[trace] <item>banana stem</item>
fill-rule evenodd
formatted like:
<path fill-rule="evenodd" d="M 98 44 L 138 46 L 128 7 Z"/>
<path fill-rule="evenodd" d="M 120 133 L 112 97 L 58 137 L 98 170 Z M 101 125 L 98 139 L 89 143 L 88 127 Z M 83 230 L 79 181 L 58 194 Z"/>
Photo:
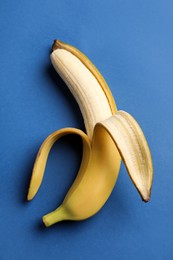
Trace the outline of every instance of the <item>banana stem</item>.
<path fill-rule="evenodd" d="M 62 205 L 59 207 L 54 211 L 46 215 L 44 215 L 42 219 L 46 227 L 48 227 L 58 222 L 65 220 L 65 214 L 63 206 Z"/>

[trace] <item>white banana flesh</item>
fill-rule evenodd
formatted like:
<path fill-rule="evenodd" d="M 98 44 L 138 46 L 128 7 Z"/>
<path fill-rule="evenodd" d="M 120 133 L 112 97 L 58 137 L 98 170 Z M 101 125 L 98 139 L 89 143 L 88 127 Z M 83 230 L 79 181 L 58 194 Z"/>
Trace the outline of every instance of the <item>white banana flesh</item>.
<path fill-rule="evenodd" d="M 101 121 L 111 116 L 112 114 L 110 106 L 106 97 L 100 85 L 94 76 L 78 58 L 68 51 L 63 49 L 58 49 L 51 53 L 51 60 L 54 67 L 59 74 L 65 82 L 69 88 L 71 92 L 75 98 L 79 106 L 83 116 L 86 129 L 88 136 L 92 139 L 93 130 L 96 123 Z"/>
<path fill-rule="evenodd" d="M 130 177 L 141 196 L 144 201 L 149 201 L 153 176 L 153 169 L 150 151 L 147 142 L 141 129 L 133 117 L 126 112 L 122 111 L 117 111 L 113 97 L 104 79 L 100 73 L 85 55 L 75 48 L 59 41 L 55 41 L 53 47 L 51 58 L 52 63 L 55 69 L 65 82 L 78 103 L 83 116 L 87 135 L 78 129 L 70 128 L 66 128 L 56 131 L 47 138 L 42 145 L 38 153 L 33 170 L 28 195 L 28 200 L 31 200 L 37 192 L 41 184 L 44 173 L 45 167 L 50 150 L 55 141 L 65 134 L 77 134 L 83 139 L 83 156 L 80 168 L 76 178 L 59 208 L 43 217 L 43 221 L 47 227 L 62 220 L 81 220 L 92 216 L 99 211 L 109 197 L 115 185 L 119 173 L 121 158 L 123 159 Z"/>

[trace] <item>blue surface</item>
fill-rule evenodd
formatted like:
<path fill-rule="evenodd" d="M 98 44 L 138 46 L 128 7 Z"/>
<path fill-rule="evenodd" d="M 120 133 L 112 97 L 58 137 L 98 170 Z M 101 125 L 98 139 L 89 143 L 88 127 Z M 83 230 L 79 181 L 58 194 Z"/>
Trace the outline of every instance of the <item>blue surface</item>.
<path fill-rule="evenodd" d="M 116 1 L 111 0 L 79 1 L 52 0 L 38 1 L 5 0 L 0 2 L 0 29 L 1 33 L 0 48 L 0 91 L 1 116 L 0 135 L 1 140 L 0 199 L 0 260 L 72 259 L 83 260 L 113 259 L 166 260 L 173 260 L 173 161 L 173 115 L 173 68 L 173 1 L 148 0 Z M 32 202 L 26 202 L 26 196 L 34 160 L 41 143 L 52 132 L 63 127 L 71 126 L 84 129 L 81 115 L 76 103 L 64 84 L 55 73 L 50 63 L 49 54 L 52 42 L 56 38 L 75 46 L 81 50 L 94 62 L 106 79 L 115 98 L 118 108 L 128 111 L 136 118 L 143 129 L 151 149 L 154 165 L 154 180 L 151 200 L 147 205 L 142 202 L 131 182 L 123 165 L 115 188 L 109 200 L 100 212 L 92 218 L 82 222 L 62 222 L 47 229 L 42 225 L 41 217 L 56 208 L 62 201 L 75 176 L 80 163 L 81 144 L 79 139 L 66 138 L 54 146 L 49 159 L 44 180 L 38 194 Z"/>

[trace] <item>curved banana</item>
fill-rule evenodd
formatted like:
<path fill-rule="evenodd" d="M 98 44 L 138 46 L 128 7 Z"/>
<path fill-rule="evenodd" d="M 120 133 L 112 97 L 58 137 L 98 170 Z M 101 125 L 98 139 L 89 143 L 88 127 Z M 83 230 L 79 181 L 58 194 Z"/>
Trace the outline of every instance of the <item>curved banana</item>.
<path fill-rule="evenodd" d="M 51 60 L 54 67 L 65 82 L 76 99 L 78 103 L 84 119 L 87 135 L 78 129 L 70 128 L 62 129 L 53 133 L 45 140 L 40 149 L 33 170 L 28 196 L 28 200 L 31 200 L 37 192 L 41 184 L 48 155 L 51 148 L 55 141 L 65 134 L 78 134 L 83 139 L 83 157 L 80 169 L 75 180 L 65 198 L 59 208 L 43 217 L 43 221 L 47 227 L 59 221 L 66 220 L 80 220 L 85 219 L 95 214 L 104 204 L 110 195 L 116 182 L 120 166 L 121 156 L 126 166 L 128 172 L 133 182 L 144 201 L 148 201 L 150 196 L 153 172 L 150 152 L 146 141 L 142 131 L 133 117 L 123 111 L 117 111 L 115 103 L 110 91 L 105 81 L 99 72 L 86 56 L 75 48 L 59 41 L 55 41 L 53 47 L 53 51 L 51 55 Z"/>

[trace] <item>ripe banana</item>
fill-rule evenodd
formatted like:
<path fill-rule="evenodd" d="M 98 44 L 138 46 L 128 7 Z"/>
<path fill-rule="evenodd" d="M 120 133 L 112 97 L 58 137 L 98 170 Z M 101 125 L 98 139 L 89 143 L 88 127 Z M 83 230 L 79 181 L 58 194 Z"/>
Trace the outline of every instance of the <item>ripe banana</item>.
<path fill-rule="evenodd" d="M 141 196 L 144 201 L 149 201 L 153 175 L 152 161 L 147 142 L 141 129 L 133 117 L 126 112 L 117 110 L 113 97 L 102 75 L 85 55 L 75 48 L 59 41 L 55 41 L 53 45 L 53 50 L 51 54 L 51 60 L 55 69 L 65 82 L 78 103 L 83 116 L 87 135 L 81 130 L 73 128 L 65 128 L 52 133 L 43 143 L 38 153 L 34 166 L 28 194 L 28 200 L 31 200 L 36 194 L 41 184 L 48 156 L 52 145 L 61 137 L 68 134 L 76 134 L 80 136 L 83 142 L 83 155 L 81 165 L 79 171 L 75 180 L 61 205 L 54 211 L 42 217 L 46 227 L 63 220 L 82 220 L 90 217 L 99 211 L 109 197 L 115 185 L 119 173 L 121 158 L 124 162 L 130 177 Z"/>

